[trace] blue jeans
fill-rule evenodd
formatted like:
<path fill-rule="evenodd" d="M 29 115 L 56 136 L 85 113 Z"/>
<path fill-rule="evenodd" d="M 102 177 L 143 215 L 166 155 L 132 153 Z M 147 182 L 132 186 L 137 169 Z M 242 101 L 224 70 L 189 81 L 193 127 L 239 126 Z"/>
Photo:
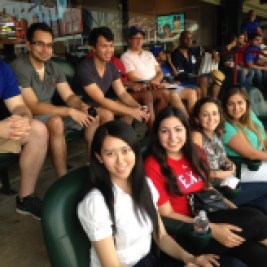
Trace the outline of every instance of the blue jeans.
<path fill-rule="evenodd" d="M 254 75 L 254 81 L 257 87 L 262 91 L 264 90 L 264 86 L 263 75 L 262 70 L 258 69 L 253 69 Z"/>
<path fill-rule="evenodd" d="M 252 86 L 253 79 L 254 75 L 254 71 L 251 69 L 240 68 L 238 71 L 238 78 L 239 82 L 241 85 L 242 86 L 246 88 Z"/>
<path fill-rule="evenodd" d="M 264 210 L 267 215 L 267 182 L 250 182 L 242 183 L 241 181 L 241 190 L 239 194 L 234 198 L 230 200 L 237 205 L 250 205 L 258 207 L 263 210 Z"/>

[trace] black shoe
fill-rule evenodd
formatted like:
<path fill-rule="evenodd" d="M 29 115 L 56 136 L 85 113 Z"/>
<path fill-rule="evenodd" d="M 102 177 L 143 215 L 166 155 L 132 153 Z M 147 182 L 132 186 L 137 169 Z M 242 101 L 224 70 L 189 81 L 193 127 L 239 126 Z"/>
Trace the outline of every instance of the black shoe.
<path fill-rule="evenodd" d="M 21 199 L 19 196 L 16 199 L 16 211 L 21 214 L 24 215 L 32 215 L 35 219 L 40 220 L 41 220 L 42 201 L 34 194 L 32 194 L 30 195 Z"/>

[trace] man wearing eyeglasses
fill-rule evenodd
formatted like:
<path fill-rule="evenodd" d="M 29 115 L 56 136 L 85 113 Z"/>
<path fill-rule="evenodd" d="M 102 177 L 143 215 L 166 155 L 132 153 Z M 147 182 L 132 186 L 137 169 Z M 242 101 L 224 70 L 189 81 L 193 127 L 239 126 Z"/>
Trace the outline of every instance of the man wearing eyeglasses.
<path fill-rule="evenodd" d="M 32 112 L 35 118 L 45 123 L 49 132 L 49 143 L 54 166 L 58 176 L 60 177 L 67 173 L 67 153 L 65 137 L 65 130 L 72 129 L 85 129 L 85 137 L 88 142 L 89 151 L 92 136 L 98 124 L 98 117 L 95 118 L 87 114 L 88 107 L 79 97 L 75 95 L 67 82 L 65 75 L 57 64 L 50 60 L 52 55 L 53 47 L 53 34 L 51 29 L 46 23 L 32 23 L 27 32 L 27 38 L 26 45 L 28 53 L 16 59 L 12 64 L 14 70 L 25 102 Z M 67 106 L 57 106 L 52 103 L 52 97 L 56 90 Z"/>

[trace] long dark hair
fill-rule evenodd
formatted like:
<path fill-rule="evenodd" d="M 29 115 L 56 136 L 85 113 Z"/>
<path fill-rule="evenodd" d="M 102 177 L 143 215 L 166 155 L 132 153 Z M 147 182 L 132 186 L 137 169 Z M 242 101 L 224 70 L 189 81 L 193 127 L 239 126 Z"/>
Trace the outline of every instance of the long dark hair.
<path fill-rule="evenodd" d="M 159 139 L 159 135 L 158 135 L 161 122 L 165 119 L 171 117 L 175 117 L 181 121 L 186 130 L 186 142 L 182 148 L 182 152 L 184 156 L 188 161 L 193 170 L 197 173 L 207 186 L 208 184 L 209 172 L 209 168 L 207 162 L 201 159 L 199 152 L 196 146 L 193 142 L 191 136 L 191 132 L 189 124 L 187 119 L 183 112 L 173 107 L 169 106 L 159 112 L 154 122 L 152 135 L 151 142 L 148 152 L 151 155 L 157 160 L 160 166 L 163 175 L 165 179 L 166 190 L 171 194 L 175 194 L 182 195 L 183 193 L 179 187 L 177 183 L 176 177 L 172 169 L 168 164 L 167 159 L 167 155 L 166 151 L 162 146 Z"/>
<path fill-rule="evenodd" d="M 114 208 L 114 199 L 113 184 L 108 171 L 104 165 L 97 160 L 96 154 L 101 154 L 101 150 L 105 139 L 108 136 L 119 138 L 128 144 L 135 154 L 135 164 L 130 175 L 129 180 L 135 212 L 140 222 L 140 217 L 138 212 L 139 210 L 144 220 L 146 214 L 151 219 L 155 232 L 158 236 L 158 216 L 152 200 L 152 196 L 144 173 L 143 162 L 139 144 L 137 137 L 133 128 L 126 123 L 121 121 L 111 121 L 102 125 L 97 129 L 92 142 L 91 153 L 91 159 L 89 169 L 89 175 L 86 189 L 87 193 L 96 187 L 102 194 L 110 213 L 113 224 L 113 233 L 117 232 Z"/>
<path fill-rule="evenodd" d="M 206 104 L 207 103 L 212 103 L 216 105 L 217 106 L 220 118 L 220 122 L 215 130 L 215 133 L 220 137 L 223 135 L 224 131 L 224 124 L 225 122 L 223 112 L 220 101 L 217 99 L 209 97 L 205 97 L 198 100 L 195 104 L 191 112 L 189 121 L 191 126 L 192 130 L 198 131 L 202 133 L 203 133 L 203 129 L 199 122 L 198 121 L 200 113 L 202 106 Z"/>

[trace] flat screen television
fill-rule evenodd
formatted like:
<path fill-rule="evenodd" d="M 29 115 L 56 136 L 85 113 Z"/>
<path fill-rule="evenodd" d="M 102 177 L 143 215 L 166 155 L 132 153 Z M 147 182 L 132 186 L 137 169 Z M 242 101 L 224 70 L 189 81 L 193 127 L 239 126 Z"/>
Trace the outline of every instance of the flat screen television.
<path fill-rule="evenodd" d="M 170 33 L 173 35 L 181 33 L 185 28 L 185 14 L 183 13 L 175 13 L 171 14 L 161 15 L 157 16 L 157 27 L 158 35 L 163 38 L 165 38 L 163 37 L 169 33 Z M 171 36 L 167 36 L 165 37 L 169 37 Z"/>

